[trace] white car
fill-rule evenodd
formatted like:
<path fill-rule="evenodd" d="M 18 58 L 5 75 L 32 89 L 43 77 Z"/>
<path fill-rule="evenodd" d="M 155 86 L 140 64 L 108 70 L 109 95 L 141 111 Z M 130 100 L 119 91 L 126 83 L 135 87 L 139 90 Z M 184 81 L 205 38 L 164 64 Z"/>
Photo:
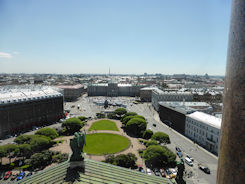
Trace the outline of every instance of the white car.
<path fill-rule="evenodd" d="M 187 159 L 188 157 L 193 163 L 194 159 L 189 155 L 186 155 Z"/>
<path fill-rule="evenodd" d="M 150 169 L 148 168 L 146 168 L 146 172 L 148 175 L 152 175 L 152 173 Z"/>
<path fill-rule="evenodd" d="M 177 176 L 177 171 L 175 169 L 171 168 L 169 168 L 169 170 L 173 175 Z"/>

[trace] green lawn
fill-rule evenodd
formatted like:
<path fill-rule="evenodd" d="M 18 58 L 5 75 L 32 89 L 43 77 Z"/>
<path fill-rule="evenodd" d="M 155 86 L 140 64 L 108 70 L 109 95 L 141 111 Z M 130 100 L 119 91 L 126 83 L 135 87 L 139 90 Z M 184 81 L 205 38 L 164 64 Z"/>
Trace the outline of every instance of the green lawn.
<path fill-rule="evenodd" d="M 89 127 L 89 131 L 94 130 L 108 130 L 119 131 L 115 123 L 115 122 L 108 120 L 100 120 L 95 122 L 94 122 L 90 128 Z"/>
<path fill-rule="evenodd" d="M 125 149 L 130 145 L 130 140 L 125 137 L 120 135 L 105 133 L 97 133 L 95 134 L 87 134 L 86 137 L 86 146 L 84 146 L 84 152 L 86 152 L 88 154 L 97 155 L 110 154 L 119 152 Z"/>

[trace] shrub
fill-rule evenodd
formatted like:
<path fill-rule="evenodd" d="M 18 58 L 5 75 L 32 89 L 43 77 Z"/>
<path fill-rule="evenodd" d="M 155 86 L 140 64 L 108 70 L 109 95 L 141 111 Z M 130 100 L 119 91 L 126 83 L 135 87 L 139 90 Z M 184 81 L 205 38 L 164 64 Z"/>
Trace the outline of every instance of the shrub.
<path fill-rule="evenodd" d="M 52 160 L 52 152 L 50 151 L 44 151 L 40 153 L 36 153 L 32 155 L 29 161 L 29 165 L 31 165 L 33 169 L 39 168 L 43 168 L 48 165 L 51 164 Z"/>
<path fill-rule="evenodd" d="M 151 138 L 155 140 L 161 142 L 159 143 L 164 143 L 169 144 L 170 142 L 170 140 L 168 134 L 166 134 L 162 132 L 157 132 L 153 134 Z"/>
<path fill-rule="evenodd" d="M 34 152 L 41 151 L 45 149 L 46 149 L 52 145 L 51 139 L 49 137 L 43 136 L 33 136 L 30 141 L 30 144 L 31 148 Z"/>
<path fill-rule="evenodd" d="M 49 137 L 50 139 L 54 139 L 59 136 L 58 135 L 58 134 L 56 130 L 52 128 L 43 128 L 39 130 L 34 134 L 41 135 L 43 135 Z"/>
<path fill-rule="evenodd" d="M 101 113 L 96 113 L 96 117 L 100 119 L 103 118 L 105 118 L 105 114 Z"/>
<path fill-rule="evenodd" d="M 112 113 L 108 113 L 107 116 L 107 118 L 112 119 L 118 119 L 117 115 L 113 112 Z"/>
<path fill-rule="evenodd" d="M 143 136 L 144 139 L 150 139 L 152 137 L 153 133 L 153 131 L 152 131 L 148 129 L 144 131 Z"/>

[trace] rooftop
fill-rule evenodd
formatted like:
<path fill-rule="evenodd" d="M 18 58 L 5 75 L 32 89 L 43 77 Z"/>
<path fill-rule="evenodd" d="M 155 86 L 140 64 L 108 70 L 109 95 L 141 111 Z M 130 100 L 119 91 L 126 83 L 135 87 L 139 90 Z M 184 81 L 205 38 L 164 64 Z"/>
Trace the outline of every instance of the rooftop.
<path fill-rule="evenodd" d="M 109 183 L 118 184 L 124 183 L 131 184 L 140 184 L 144 183 L 151 184 L 173 184 L 170 180 L 165 178 L 154 176 L 150 176 L 146 174 L 141 172 L 128 169 L 101 162 L 96 161 L 88 159 L 85 159 L 85 171 L 78 171 L 69 169 L 69 162 L 67 161 L 33 175 L 20 181 L 19 183 L 27 184 L 28 183 L 40 183 L 38 184 L 47 183 L 89 183 L 98 184 L 102 183 L 109 184 Z"/>
<path fill-rule="evenodd" d="M 48 98 L 50 98 L 62 96 L 63 95 L 59 92 L 50 87 L 45 86 L 41 87 L 21 87 L 17 86 L 15 87 L 9 87 L 3 88 L 5 87 L 0 88 L 0 105 L 4 104 L 21 102 L 25 101 L 38 100 Z"/>
<path fill-rule="evenodd" d="M 192 95 L 192 93 L 190 92 L 174 91 L 163 91 L 157 88 L 153 90 L 160 95 L 169 95 L 167 94 L 172 95 Z"/>
<path fill-rule="evenodd" d="M 55 87 L 63 89 L 78 89 L 83 87 L 83 85 L 79 84 L 75 85 L 61 85 L 55 86 Z"/>
<path fill-rule="evenodd" d="M 195 112 L 191 114 L 187 115 L 187 116 L 191 118 L 202 122 L 218 129 L 222 128 L 221 127 L 221 121 L 222 121 L 221 119 L 211 115 L 201 112 L 197 112 L 199 111 Z"/>

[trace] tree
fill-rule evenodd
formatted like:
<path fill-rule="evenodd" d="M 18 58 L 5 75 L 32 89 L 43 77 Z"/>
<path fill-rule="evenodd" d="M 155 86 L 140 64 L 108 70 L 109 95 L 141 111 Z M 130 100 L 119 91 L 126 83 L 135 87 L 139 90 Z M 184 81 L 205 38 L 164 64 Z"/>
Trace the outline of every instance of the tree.
<path fill-rule="evenodd" d="M 66 128 L 66 132 L 70 135 L 74 134 L 76 132 L 80 131 L 80 130 L 84 125 L 81 121 L 80 119 L 76 118 L 70 118 L 68 119 L 62 123 L 62 127 L 65 127 Z"/>
<path fill-rule="evenodd" d="M 107 118 L 112 119 L 117 119 L 117 115 L 113 112 L 112 113 L 108 113 L 107 116 Z"/>
<path fill-rule="evenodd" d="M 125 126 L 127 123 L 127 122 L 133 118 L 135 117 L 133 116 L 126 116 L 126 117 L 122 119 L 122 122 Z"/>
<path fill-rule="evenodd" d="M 133 116 L 136 118 L 140 118 L 144 120 L 145 120 L 145 117 L 138 115 Z"/>
<path fill-rule="evenodd" d="M 16 142 L 18 144 L 29 144 L 31 139 L 33 135 L 22 135 L 18 136 L 17 138 L 15 138 L 14 142 Z"/>
<path fill-rule="evenodd" d="M 152 137 L 153 133 L 154 132 L 149 129 L 148 129 L 144 131 L 143 136 L 144 139 L 150 139 Z"/>
<path fill-rule="evenodd" d="M 96 113 L 96 117 L 100 119 L 101 118 L 105 118 L 105 114 L 101 113 Z"/>
<path fill-rule="evenodd" d="M 136 164 L 135 163 L 137 160 L 137 158 L 134 154 L 130 153 L 126 154 L 128 155 L 122 154 L 121 154 L 115 157 L 115 161 L 117 166 L 119 166 L 127 168 L 134 168 Z"/>
<path fill-rule="evenodd" d="M 108 109 L 109 104 L 107 100 L 105 100 L 104 105 L 105 110 L 107 107 Z"/>
<path fill-rule="evenodd" d="M 159 145 L 157 141 L 153 140 L 149 140 L 151 141 L 146 142 L 145 146 L 148 147 L 152 145 Z"/>
<path fill-rule="evenodd" d="M 105 160 L 106 163 L 108 163 L 119 166 L 129 168 L 135 168 L 136 164 L 137 158 L 134 153 L 130 153 L 126 154 L 121 154 L 116 156 L 112 155 L 108 155 Z"/>
<path fill-rule="evenodd" d="M 79 116 L 78 119 L 80 119 L 82 122 L 87 120 L 88 118 L 84 116 Z"/>
<path fill-rule="evenodd" d="M 185 166 L 183 162 L 181 161 L 182 162 L 177 162 L 177 169 L 178 167 L 177 171 L 177 175 L 176 182 L 179 184 L 186 184 L 185 180 L 183 179 L 183 175 L 185 170 Z"/>
<path fill-rule="evenodd" d="M 168 134 L 166 134 L 162 132 L 157 132 L 153 134 L 151 138 L 152 139 L 153 139 L 160 142 L 160 143 L 164 143 L 169 144 L 170 142 L 170 140 Z"/>
<path fill-rule="evenodd" d="M 143 154 L 143 158 L 145 159 L 147 165 L 152 167 L 153 168 L 155 167 L 160 168 L 165 166 L 170 165 L 174 163 L 176 158 L 176 155 L 166 147 L 164 146 L 157 145 L 154 145 L 147 147 Z"/>
<path fill-rule="evenodd" d="M 122 118 L 121 120 L 124 120 L 122 119 L 128 116 L 134 116 L 138 114 L 134 112 L 127 112 Z"/>
<path fill-rule="evenodd" d="M 49 137 L 50 139 L 54 139 L 59 136 L 58 135 L 58 134 L 56 130 L 52 128 L 43 128 L 39 130 L 34 134 L 41 135 L 43 135 Z"/>
<path fill-rule="evenodd" d="M 6 155 L 9 159 L 9 163 L 11 163 L 11 158 L 13 158 L 18 154 L 19 150 L 17 145 L 13 144 L 7 144 L 3 146 L 4 151 L 5 149 Z"/>
<path fill-rule="evenodd" d="M 26 158 L 30 157 L 32 151 L 31 150 L 31 146 L 28 144 L 20 144 L 19 146 L 18 144 L 19 151 L 19 155 L 23 157 L 23 161 L 25 157 Z"/>
<path fill-rule="evenodd" d="M 121 117 L 128 112 L 127 111 L 125 108 L 118 108 L 113 112 L 120 117 Z"/>
<path fill-rule="evenodd" d="M 31 166 L 32 166 L 33 169 L 40 168 L 42 168 L 48 165 L 52 162 L 52 152 L 48 151 L 44 151 L 40 153 L 36 153 L 32 155 L 29 161 Z"/>
<path fill-rule="evenodd" d="M 45 149 L 51 146 L 52 144 L 52 142 L 50 138 L 45 136 L 41 136 L 39 135 L 37 136 L 33 136 L 30 141 L 31 150 L 35 152 L 44 150 Z"/>
<path fill-rule="evenodd" d="M 146 129 L 146 121 L 140 118 L 134 118 L 130 119 L 127 123 L 125 129 L 126 127 L 126 131 L 128 131 L 128 132 L 133 134 L 137 136 L 142 136 L 143 133 Z"/>
<path fill-rule="evenodd" d="M 7 154 L 6 149 L 2 146 L 0 146 L 0 152 L 1 164 L 2 162 L 2 158 L 7 156 Z"/>

